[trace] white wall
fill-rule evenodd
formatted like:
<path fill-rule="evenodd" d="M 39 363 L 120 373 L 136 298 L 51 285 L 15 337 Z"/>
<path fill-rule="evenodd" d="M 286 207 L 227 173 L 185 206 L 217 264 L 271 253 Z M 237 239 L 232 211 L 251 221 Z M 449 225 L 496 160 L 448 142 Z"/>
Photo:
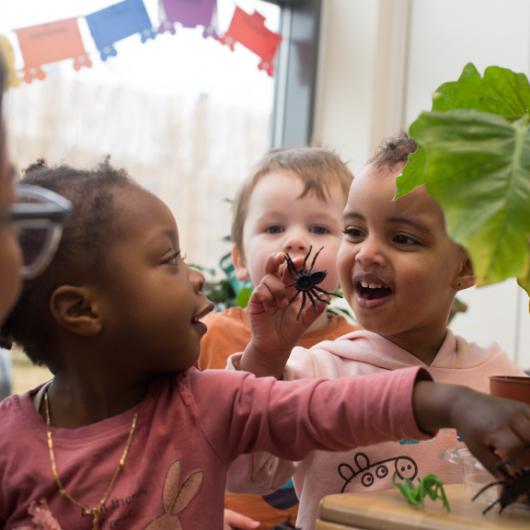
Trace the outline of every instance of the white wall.
<path fill-rule="evenodd" d="M 369 150 L 369 137 L 366 132 L 370 127 L 373 99 L 373 79 L 375 75 L 375 61 L 378 15 L 378 1 L 356 0 L 323 0 L 319 65 L 319 76 L 315 114 L 315 131 L 313 141 L 336 149 L 342 157 L 350 162 L 353 169 L 360 167 L 364 161 Z"/>
<path fill-rule="evenodd" d="M 486 65 L 496 64 L 527 73 L 530 69 L 530 2 L 525 0 L 378 0 L 323 0 L 321 68 L 317 89 L 315 140 L 335 148 L 349 162 L 352 170 L 357 172 L 381 138 L 408 126 L 422 110 L 430 108 L 432 91 L 442 82 L 457 78 L 465 63 L 472 61 L 482 71 Z M 530 368 L 530 321 L 527 295 L 513 282 L 509 281 L 492 287 L 466 290 L 460 296 L 469 306 L 468 312 L 456 318 L 452 327 L 456 332 L 480 343 L 496 340 L 523 368 Z"/>

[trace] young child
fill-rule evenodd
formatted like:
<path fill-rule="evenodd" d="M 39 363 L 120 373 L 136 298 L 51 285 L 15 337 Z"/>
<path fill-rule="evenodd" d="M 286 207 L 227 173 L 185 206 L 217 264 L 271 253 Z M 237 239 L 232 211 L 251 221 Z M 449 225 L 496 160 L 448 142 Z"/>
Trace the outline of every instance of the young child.
<path fill-rule="evenodd" d="M 298 147 L 272 150 L 263 157 L 248 180 L 244 182 L 234 202 L 231 236 L 233 242 L 232 257 L 238 280 L 250 280 L 255 286 L 263 279 L 266 262 L 270 255 L 280 251 L 289 253 L 293 258 L 305 256 L 312 249 L 310 260 L 321 247 L 315 268 L 329 271 L 321 287 L 332 292 L 339 288 L 336 270 L 336 255 L 341 238 L 342 214 L 353 175 L 336 154 L 323 148 Z M 211 313 L 203 319 L 209 330 L 201 341 L 199 364 L 201 368 L 224 368 L 230 355 L 244 350 L 251 337 L 247 311 L 238 306 L 219 313 Z M 296 521 L 298 503 L 292 485 L 284 485 L 269 496 L 225 493 L 225 507 L 260 521 L 263 530 L 287 520 Z M 334 339 L 358 328 L 342 317 L 323 311 L 298 341 L 298 345 L 308 348 L 325 339 Z"/>
<path fill-rule="evenodd" d="M 7 73 L 2 54 L 0 52 L 0 325 L 17 298 L 21 286 L 22 270 L 25 275 L 36 274 L 43 269 L 55 250 L 54 246 L 60 239 L 62 226 L 67 216 L 69 205 L 64 199 L 46 191 L 35 188 L 24 192 L 31 194 L 31 207 L 27 203 L 17 204 L 22 198 L 16 196 L 14 182 L 14 170 L 8 159 L 2 109 L 4 89 L 7 85 Z M 37 240 L 41 243 L 34 253 L 22 255 L 17 238 L 37 228 Z M 9 346 L 4 341 L 0 340 L 0 349 Z M 2 387 L 2 373 L 0 368 L 0 387 Z"/>
<path fill-rule="evenodd" d="M 313 449 L 340 450 L 390 439 L 426 438 L 445 426 L 457 428 L 472 451 L 492 470 L 498 458 L 492 451 L 519 461 L 530 441 L 530 406 L 474 392 L 461 386 L 435 384 L 420 366 L 357 378 L 287 382 L 223 370 L 194 370 L 205 325 L 200 321 L 213 307 L 201 292 L 204 277 L 183 262 L 175 220 L 164 202 L 130 181 L 124 173 L 105 165 L 94 171 L 41 167 L 28 171 L 23 181 L 52 189 L 71 200 L 74 210 L 54 259 L 42 275 L 25 283 L 20 297 L 3 330 L 20 344 L 34 362 L 47 364 L 55 376 L 50 382 L 21 396 L 12 396 L 0 402 L 0 525 L 6 530 L 31 525 L 29 512 L 38 509 L 58 528 L 82 530 L 107 528 L 156 530 L 173 527 L 221 530 L 226 471 L 236 456 L 253 451 L 267 451 L 285 459 L 300 460 Z M 309 305 L 296 320 L 299 309 L 295 304 L 281 309 L 293 343 L 316 316 Z M 277 339 L 284 342 L 283 329 Z"/>
<path fill-rule="evenodd" d="M 274 340 L 275 336 L 267 327 L 267 314 L 250 314 L 254 338 L 239 362 L 238 355 L 233 358 L 234 364 L 260 375 L 274 375 L 289 379 L 324 377 L 332 378 L 381 372 L 414 366 L 428 367 L 435 381 L 460 384 L 485 392 L 489 391 L 489 376 L 496 374 L 523 374 L 495 344 L 484 348 L 455 335 L 447 328 L 447 320 L 455 293 L 472 285 L 474 280 L 470 260 L 463 249 L 450 240 L 446 232 L 442 210 L 423 187 L 394 202 L 395 178 L 400 174 L 407 156 L 415 150 L 415 143 L 404 135 L 385 144 L 373 159 L 353 181 L 343 219 L 343 237 L 337 258 L 339 275 L 345 298 L 364 330 L 354 332 L 337 340 L 322 342 L 311 349 L 295 348 L 292 353 Z M 460 471 L 444 459 L 444 453 L 458 446 L 456 431 L 443 430 L 433 439 L 422 441 L 406 437 L 397 442 L 358 447 L 353 451 L 334 453 L 315 451 L 297 466 L 262 455 L 241 458 L 234 465 L 229 486 L 240 489 L 250 474 L 253 489 L 272 487 L 295 470 L 294 480 L 300 503 L 297 525 L 305 530 L 313 529 L 320 499 L 327 494 L 352 491 L 367 491 L 392 487 L 392 478 L 415 480 L 433 472 L 446 482 L 461 482 Z M 271 279 L 266 276 L 262 283 L 271 288 Z M 256 296 L 262 292 L 263 285 L 256 290 Z M 259 344 L 255 337 L 264 337 Z"/>
<path fill-rule="evenodd" d="M 21 285 L 20 271 L 21 261 L 20 249 L 18 247 L 15 232 L 8 222 L 7 216 L 2 214 L 0 218 L 0 323 L 2 322 L 10 308 L 15 301 Z M 2 55 L 0 53 L 0 209 L 3 213 L 14 204 L 15 196 L 13 182 L 9 166 L 3 120 L 2 107 L 3 93 L 6 82 L 6 72 Z"/>

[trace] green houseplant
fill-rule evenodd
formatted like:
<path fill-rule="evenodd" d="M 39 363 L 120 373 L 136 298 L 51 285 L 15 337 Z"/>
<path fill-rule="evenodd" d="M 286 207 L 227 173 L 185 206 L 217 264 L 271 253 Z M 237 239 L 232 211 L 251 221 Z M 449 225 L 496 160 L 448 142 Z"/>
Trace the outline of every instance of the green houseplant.
<path fill-rule="evenodd" d="M 530 85 L 526 76 L 498 66 L 487 67 L 482 77 L 473 64 L 467 64 L 458 80 L 442 84 L 434 93 L 431 111 L 421 113 L 409 128 L 409 134 L 417 143 L 418 149 L 411 157 L 398 180 L 396 197 L 404 195 L 422 183 L 443 208 L 450 236 L 468 251 L 472 261 L 478 286 L 490 285 L 514 277 L 523 289 L 530 293 Z"/>

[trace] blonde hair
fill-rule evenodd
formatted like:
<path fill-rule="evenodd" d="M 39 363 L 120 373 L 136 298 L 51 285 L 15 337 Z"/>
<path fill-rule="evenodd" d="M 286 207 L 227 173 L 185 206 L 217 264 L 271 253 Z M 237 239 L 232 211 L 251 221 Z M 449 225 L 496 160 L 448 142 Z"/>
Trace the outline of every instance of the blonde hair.
<path fill-rule="evenodd" d="M 352 174 L 344 162 L 333 151 L 318 147 L 291 147 L 271 150 L 261 159 L 250 176 L 239 189 L 233 204 L 233 216 L 231 230 L 232 241 L 242 254 L 243 250 L 243 231 L 248 212 L 248 206 L 253 191 L 260 180 L 268 174 L 278 171 L 288 172 L 299 178 L 305 186 L 299 198 L 301 198 L 312 192 L 321 200 L 327 202 L 329 197 L 331 187 L 338 184 L 346 199 L 353 178 Z"/>

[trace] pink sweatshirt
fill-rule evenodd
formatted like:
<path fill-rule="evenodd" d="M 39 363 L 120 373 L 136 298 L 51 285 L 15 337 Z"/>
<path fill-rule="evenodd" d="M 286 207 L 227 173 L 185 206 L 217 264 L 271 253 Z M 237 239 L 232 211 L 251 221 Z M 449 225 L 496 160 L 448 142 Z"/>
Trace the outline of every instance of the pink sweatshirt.
<path fill-rule="evenodd" d="M 83 504 L 93 506 L 102 497 L 125 445 L 134 411 L 139 411 L 137 428 L 131 443 L 128 459 L 103 510 L 101 528 L 127 530 L 181 528 L 188 530 L 221 530 L 226 472 L 231 461 L 240 454 L 260 450 L 293 460 L 303 459 L 312 449 L 343 450 L 348 447 L 392 439 L 424 437 L 415 423 L 411 403 L 414 384 L 419 372 L 418 367 L 391 373 L 330 382 L 323 380 L 280 382 L 272 378 L 257 379 L 249 374 L 219 370 L 200 372 L 194 369 L 178 376 L 166 376 L 152 383 L 147 396 L 139 406 L 113 417 L 76 429 L 52 428 L 59 474 L 68 493 Z M 91 518 L 59 494 L 52 476 L 43 418 L 34 409 L 32 392 L 0 401 L 0 527 L 9 530 L 32 523 L 28 509 L 45 501 L 63 530 L 90 530 Z M 422 377 L 430 377 L 422 371 Z"/>
<path fill-rule="evenodd" d="M 462 446 L 453 430 L 444 430 L 432 439 L 421 441 L 408 436 L 399 441 L 359 447 L 352 451 L 336 452 L 314 451 L 298 464 L 283 461 L 269 455 L 259 454 L 240 457 L 233 463 L 228 476 L 228 488 L 235 491 L 262 492 L 273 490 L 294 474 L 294 483 L 300 502 L 297 526 L 307 530 L 313 530 L 320 500 L 326 495 L 341 492 L 361 492 L 391 488 L 394 472 L 400 478 L 415 479 L 434 472 L 446 483 L 461 482 L 461 471 L 458 466 L 447 462 L 447 452 Z M 331 378 L 386 372 L 407 367 L 426 367 L 436 382 L 461 384 L 483 392 L 489 392 L 489 376 L 501 374 L 523 375 L 523 373 L 495 343 L 485 349 L 448 331 L 445 340 L 431 365 L 427 366 L 411 354 L 373 332 L 359 330 L 332 341 L 324 341 L 309 349 L 298 347 L 293 350 L 284 374 L 284 379 L 292 379 L 323 377 Z M 228 366 L 234 368 L 239 356 L 235 354 Z"/>

